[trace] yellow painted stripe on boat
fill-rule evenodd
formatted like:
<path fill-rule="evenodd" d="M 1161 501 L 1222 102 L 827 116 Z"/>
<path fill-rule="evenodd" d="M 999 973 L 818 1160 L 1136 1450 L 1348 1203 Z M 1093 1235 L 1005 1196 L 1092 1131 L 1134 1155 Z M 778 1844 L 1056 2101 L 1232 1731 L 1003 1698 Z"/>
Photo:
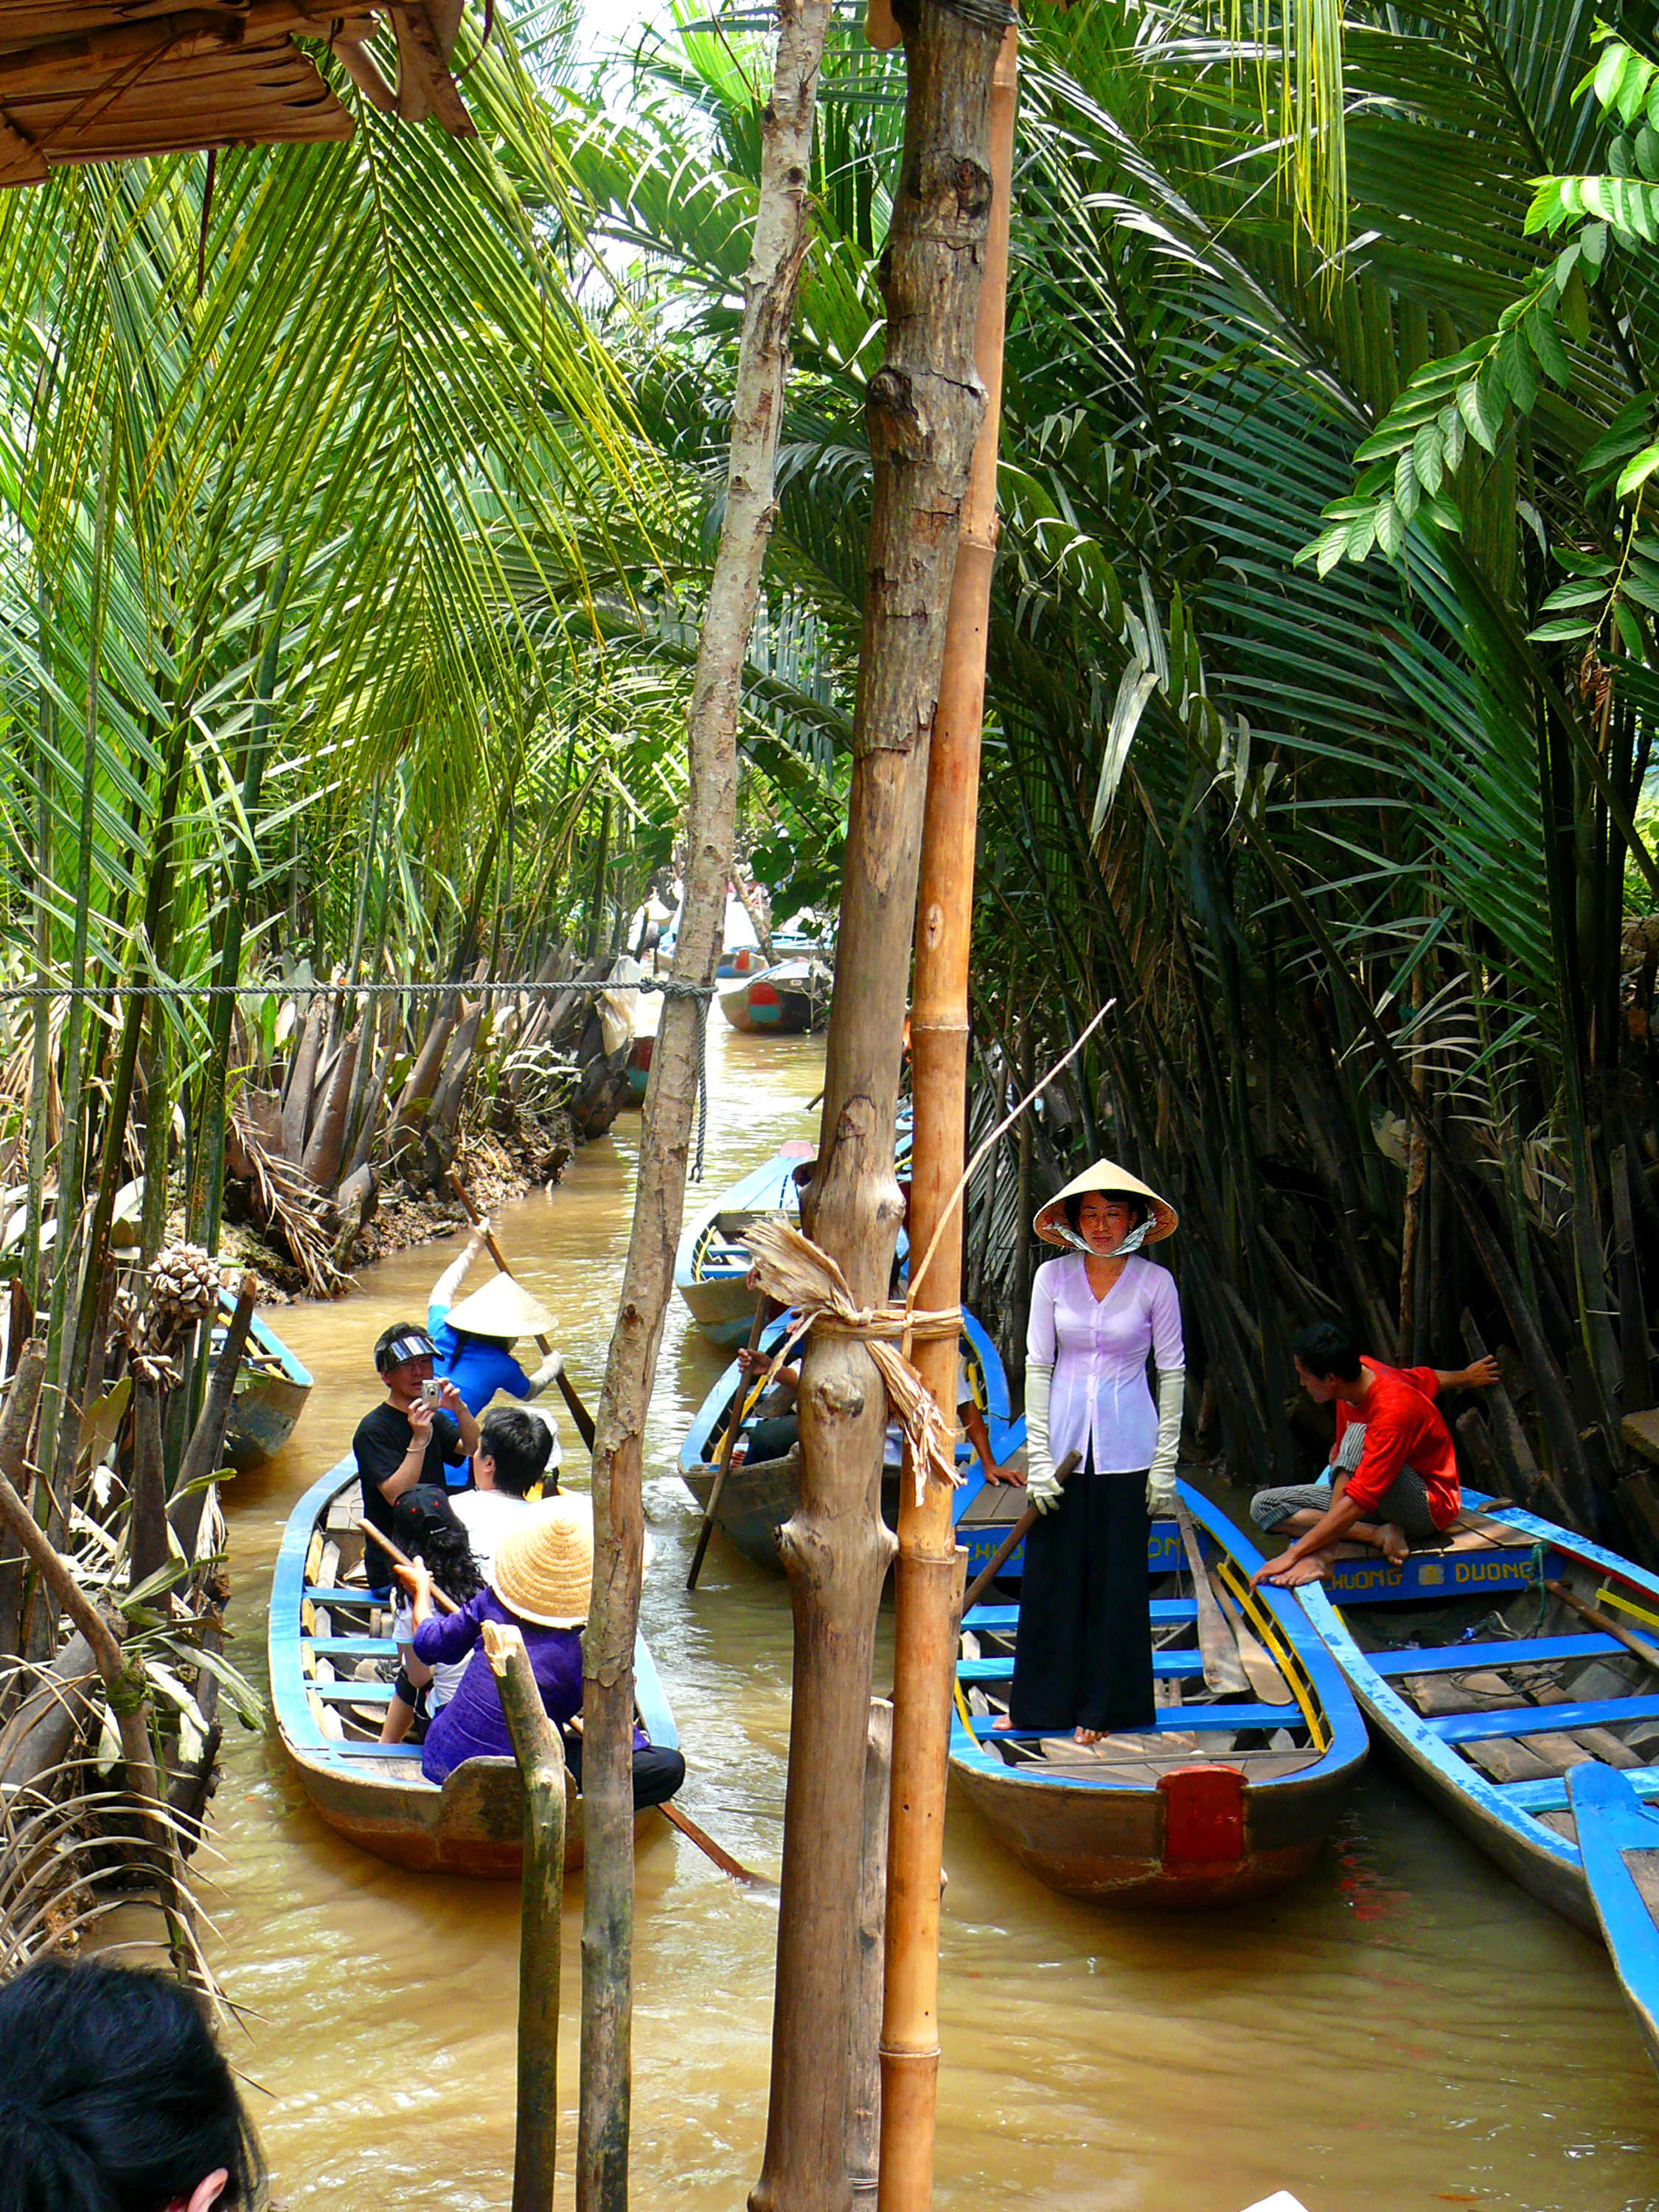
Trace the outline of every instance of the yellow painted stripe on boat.
<path fill-rule="evenodd" d="M 1659 1614 L 1645 1607 L 1612 1587 L 1604 1584 L 1597 1597 L 1598 1605 L 1609 1606 L 1629 1614 L 1659 1631 Z"/>
<path fill-rule="evenodd" d="M 1322 1753 L 1330 1747 L 1332 1733 L 1303 1662 L 1269 1607 L 1253 1590 L 1231 1559 L 1218 1560 L 1217 1571 L 1239 1605 L 1247 1622 L 1268 1650 L 1293 1694 L 1316 1751 Z"/>
<path fill-rule="evenodd" d="M 953 1679 L 953 1688 L 955 1702 L 959 1718 L 970 1737 L 974 1736 L 973 1717 L 969 1706 L 959 1679 Z"/>

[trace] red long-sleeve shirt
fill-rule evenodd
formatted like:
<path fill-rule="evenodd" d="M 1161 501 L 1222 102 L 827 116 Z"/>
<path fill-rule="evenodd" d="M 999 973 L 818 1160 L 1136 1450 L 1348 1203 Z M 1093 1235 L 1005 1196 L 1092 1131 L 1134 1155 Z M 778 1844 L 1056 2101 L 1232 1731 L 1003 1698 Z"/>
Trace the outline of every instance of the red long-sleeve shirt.
<path fill-rule="evenodd" d="M 1367 1513 L 1379 1504 L 1403 1468 L 1409 1466 L 1425 1480 L 1431 1516 L 1437 1528 L 1446 1528 L 1461 1510 L 1461 1491 L 1452 1438 L 1433 1402 L 1438 1389 L 1434 1370 L 1427 1368 L 1398 1370 L 1362 1356 L 1361 1364 L 1375 1378 L 1365 1407 L 1356 1409 L 1338 1400 L 1336 1435 L 1339 1444 L 1346 1428 L 1358 1420 L 1365 1425 L 1365 1443 L 1360 1461 L 1347 1482 L 1346 1496 Z"/>

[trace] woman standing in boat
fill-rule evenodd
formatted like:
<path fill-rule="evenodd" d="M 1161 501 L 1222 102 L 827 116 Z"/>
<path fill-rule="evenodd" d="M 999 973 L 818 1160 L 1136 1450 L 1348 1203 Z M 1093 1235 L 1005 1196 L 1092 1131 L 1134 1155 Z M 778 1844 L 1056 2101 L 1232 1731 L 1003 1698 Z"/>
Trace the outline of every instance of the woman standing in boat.
<path fill-rule="evenodd" d="M 1140 1256 L 1141 1248 L 1172 1235 L 1178 1217 L 1164 1200 L 1113 1162 L 1098 1161 L 1038 1212 L 1034 1227 L 1044 1242 L 1073 1249 L 1039 1269 L 1033 1283 L 1026 1367 L 1027 1496 L 1040 1515 L 1026 1540 L 1018 1633 L 1007 1726 L 1022 1730 L 1073 1731 L 1077 1742 L 1091 1745 L 1104 1733 L 1148 1729 L 1155 1718 L 1149 1604 L 1148 1547 L 1151 1517 L 1172 1511 L 1185 1377 L 1179 1292 L 1170 1273 Z M 1075 1450 L 1080 1464 L 1062 1487 L 1054 1467 Z M 1158 1370 L 1157 1404 L 1146 1381 L 1149 1357 Z"/>

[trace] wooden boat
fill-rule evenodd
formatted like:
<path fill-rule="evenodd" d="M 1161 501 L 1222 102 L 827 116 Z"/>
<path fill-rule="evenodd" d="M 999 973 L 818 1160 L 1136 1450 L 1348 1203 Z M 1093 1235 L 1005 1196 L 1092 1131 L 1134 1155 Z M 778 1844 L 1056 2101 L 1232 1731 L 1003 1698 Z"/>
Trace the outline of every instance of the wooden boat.
<path fill-rule="evenodd" d="M 1348 1680 L 1368 1721 L 1435 1804 L 1532 1894 L 1594 1933 L 1596 1919 L 1565 1781 L 1569 1771 L 1594 1759 L 1629 1771 L 1638 1791 L 1659 1796 L 1659 1577 L 1595 1543 L 1510 1504 L 1465 1493 L 1465 1512 L 1443 1549 L 1413 1552 L 1398 1569 L 1375 1555 L 1337 1561 L 1329 1584 L 1304 1585 L 1296 1594 Z M 1619 1624 L 1646 1632 L 1656 1648 L 1651 1667 L 1547 1588 L 1552 1581 Z"/>
<path fill-rule="evenodd" d="M 237 1382 L 225 1442 L 225 1458 L 240 1472 L 264 1464 L 289 1441 L 313 1386 L 312 1375 L 257 1314 L 251 1322 L 247 1343 Z M 214 1354 L 221 1349 L 235 1301 L 231 1291 L 221 1290 L 221 1315 L 212 1332 Z"/>
<path fill-rule="evenodd" d="M 630 1103 L 641 1105 L 647 1091 L 656 1039 L 655 1033 L 635 1038 L 629 1051 L 627 1065 L 628 1091 Z"/>
<path fill-rule="evenodd" d="M 313 1485 L 295 1506 L 284 1534 L 273 1581 L 269 1632 L 271 1699 L 278 1731 L 313 1807 L 331 1827 L 384 1860 L 413 1870 L 505 1878 L 521 1872 L 523 1803 L 516 1763 L 510 1759 L 467 1760 L 437 1786 L 422 1777 L 419 1747 L 382 1747 L 376 1740 L 391 1694 L 391 1680 L 354 1680 L 353 1671 L 362 1662 L 396 1662 L 388 1608 L 371 1598 L 363 1582 L 360 1496 L 355 1462 L 348 1456 Z M 636 1707 L 653 1743 L 677 1747 L 678 1732 L 648 1649 L 641 1638 L 635 1648 Z M 584 1833 L 581 1799 L 568 1782 L 567 1872 L 581 1865 Z"/>
<path fill-rule="evenodd" d="M 1594 1909 L 1616 1972 L 1656 2069 L 1659 2070 L 1659 1812 L 1644 1803 L 1630 1775 L 1595 1759 L 1571 1768 L 1566 1778 L 1568 1796 Z"/>
<path fill-rule="evenodd" d="M 748 1288 L 749 1256 L 738 1241 L 751 1219 L 761 1213 L 784 1212 L 796 1218 L 799 1211 L 796 1173 L 815 1158 L 815 1146 L 793 1139 L 782 1145 L 773 1158 L 729 1188 L 707 1212 L 694 1219 L 683 1232 L 676 1260 L 676 1285 L 702 1332 L 720 1346 L 735 1346 L 745 1341 L 753 1319 L 756 1294 Z"/>
<path fill-rule="evenodd" d="M 732 1026 L 744 1033 L 798 1034 L 821 1030 L 828 1022 L 833 981 L 832 971 L 819 960 L 807 959 L 786 961 L 740 981 L 720 994 L 720 1008 Z"/>
<path fill-rule="evenodd" d="M 1182 1483 L 1204 1556 L 1276 1668 L 1288 1696 L 1279 1704 L 1213 1696 L 1205 1686 L 1188 1560 L 1174 1520 L 1154 1522 L 1148 1543 L 1157 1709 L 1155 1728 L 1080 1747 L 1069 1736 L 995 1729 L 1012 1674 L 1019 1607 L 1004 1599 L 976 1605 L 963 1620 L 950 1755 L 953 1782 L 1024 1866 L 1052 1887 L 1072 1895 L 1133 1907 L 1202 1910 L 1267 1895 L 1301 1874 L 1313 1859 L 1367 1750 L 1364 1728 L 1339 1670 L 1291 1598 L 1247 1586 L 1260 1554 L 1218 1509 Z M 1011 1491 L 1016 1516 L 1024 1506 L 1024 1490 Z"/>
<path fill-rule="evenodd" d="M 798 1447 L 777 1460 L 733 1464 L 722 1486 L 715 1523 L 741 1553 L 759 1564 L 780 1567 L 779 1531 L 793 1510 L 799 1490 L 799 1457 Z M 740 1379 L 740 1370 L 734 1362 L 707 1397 L 688 1431 L 679 1455 L 680 1474 L 702 1511 L 706 1511 L 712 1493 L 718 1456 Z M 985 1416 L 993 1450 L 1000 1460 L 1006 1453 L 1010 1426 L 1006 1378 L 996 1347 L 975 1316 L 963 1313 L 966 1377 Z M 890 1526 L 896 1525 L 901 1470 L 893 1466 L 884 1469 L 881 1509 Z M 762 1349 L 775 1351 L 787 1335 L 786 1320 L 772 1322 L 762 1335 Z M 975 1465 L 971 1448 L 964 1442 L 958 1446 L 958 1461 Z"/>

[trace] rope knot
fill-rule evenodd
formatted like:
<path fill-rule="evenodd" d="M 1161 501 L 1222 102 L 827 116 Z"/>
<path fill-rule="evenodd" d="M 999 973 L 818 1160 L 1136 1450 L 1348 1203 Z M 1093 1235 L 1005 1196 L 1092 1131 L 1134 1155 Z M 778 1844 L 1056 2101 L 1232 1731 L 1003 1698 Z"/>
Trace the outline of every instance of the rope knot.
<path fill-rule="evenodd" d="M 838 1262 L 781 1213 L 759 1217 L 750 1224 L 743 1240 L 764 1291 L 798 1316 L 768 1372 L 769 1384 L 796 1345 L 813 1332 L 860 1342 L 866 1347 L 881 1376 L 890 1408 L 909 1447 L 920 1506 L 929 1477 L 955 1486 L 962 1481 L 955 1463 L 952 1433 L 938 1404 L 906 1354 L 914 1341 L 958 1337 L 961 1326 L 960 1308 L 921 1312 L 908 1303 L 872 1308 L 857 1306 Z"/>

